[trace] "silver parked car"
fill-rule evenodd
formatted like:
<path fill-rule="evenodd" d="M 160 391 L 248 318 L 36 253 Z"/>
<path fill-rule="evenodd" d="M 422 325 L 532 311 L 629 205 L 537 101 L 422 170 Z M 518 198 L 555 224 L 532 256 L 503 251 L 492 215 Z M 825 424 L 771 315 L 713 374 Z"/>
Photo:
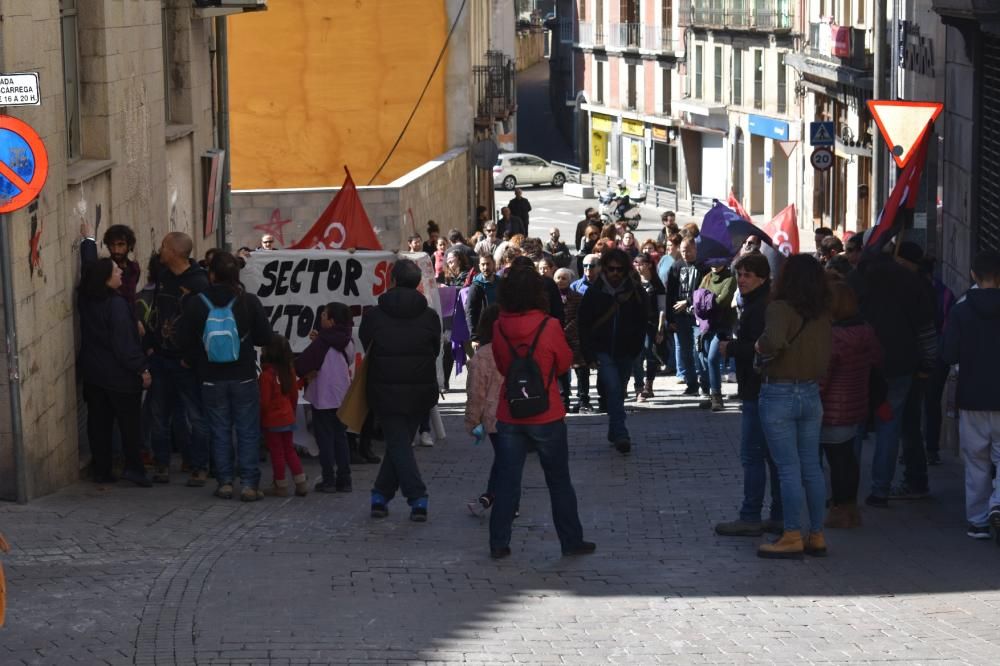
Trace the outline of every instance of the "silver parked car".
<path fill-rule="evenodd" d="M 562 186 L 566 179 L 565 172 L 560 168 L 543 159 L 533 155 L 522 153 L 502 153 L 497 159 L 496 164 L 493 168 L 493 177 L 494 187 L 512 190 L 518 185 L 550 183 L 555 186 Z"/>

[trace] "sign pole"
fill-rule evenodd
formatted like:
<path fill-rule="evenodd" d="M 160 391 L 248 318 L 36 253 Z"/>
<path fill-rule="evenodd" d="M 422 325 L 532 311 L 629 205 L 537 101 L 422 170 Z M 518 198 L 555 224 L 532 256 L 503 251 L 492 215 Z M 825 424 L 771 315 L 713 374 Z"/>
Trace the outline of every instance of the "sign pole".
<path fill-rule="evenodd" d="M 21 504 L 27 503 L 27 468 L 23 434 L 16 318 L 15 316 L 16 304 L 13 286 L 9 219 L 6 214 L 0 214 L 0 282 L 2 286 L 3 314 L 5 330 L 5 346 L 8 374 L 9 405 L 11 416 L 11 430 L 17 502 Z"/>

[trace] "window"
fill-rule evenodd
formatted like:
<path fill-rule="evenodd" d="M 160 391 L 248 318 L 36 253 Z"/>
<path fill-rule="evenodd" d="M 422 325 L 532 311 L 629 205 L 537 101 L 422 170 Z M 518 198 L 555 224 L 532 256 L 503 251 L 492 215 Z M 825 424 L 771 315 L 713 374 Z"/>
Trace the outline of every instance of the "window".
<path fill-rule="evenodd" d="M 662 80 L 661 89 L 661 112 L 665 115 L 671 115 L 671 70 L 666 68 L 661 68 L 661 75 Z"/>
<path fill-rule="evenodd" d="M 714 50 L 714 101 L 721 104 L 723 93 L 723 50 L 721 46 L 716 46 Z"/>
<path fill-rule="evenodd" d="M 785 53 L 778 53 L 778 60 L 777 85 L 777 109 L 778 113 L 785 113 L 787 110 L 787 72 L 785 64 Z"/>
<path fill-rule="evenodd" d="M 637 67 L 634 65 L 627 65 L 627 98 L 627 108 L 631 110 L 636 109 L 637 103 L 637 83 L 636 79 L 637 75 Z"/>
<path fill-rule="evenodd" d="M 700 45 L 696 45 L 695 50 L 695 76 L 693 96 L 699 99 L 703 98 L 703 69 L 704 47 Z"/>
<path fill-rule="evenodd" d="M 604 62 L 600 61 L 596 61 L 596 78 L 595 101 L 602 104 L 604 100 L 603 94 L 604 88 Z"/>
<path fill-rule="evenodd" d="M 731 103 L 735 106 L 743 106 L 743 50 L 733 48 L 733 81 L 731 93 Z"/>
<path fill-rule="evenodd" d="M 71 160 L 78 159 L 82 154 L 81 117 L 77 12 L 77 0 L 60 0 L 59 4 L 64 87 L 66 135 L 67 158 Z"/>
<path fill-rule="evenodd" d="M 763 81 L 764 75 L 763 50 L 754 50 L 754 108 L 759 109 L 763 109 Z"/>

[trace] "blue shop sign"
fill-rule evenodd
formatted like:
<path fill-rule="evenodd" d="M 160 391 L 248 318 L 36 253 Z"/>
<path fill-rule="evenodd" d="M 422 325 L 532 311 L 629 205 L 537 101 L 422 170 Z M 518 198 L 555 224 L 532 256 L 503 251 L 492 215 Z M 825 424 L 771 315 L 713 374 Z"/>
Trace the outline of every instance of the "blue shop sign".
<path fill-rule="evenodd" d="M 758 135 L 780 141 L 786 141 L 789 137 L 788 123 L 784 121 L 778 120 L 763 116 L 753 115 L 749 115 L 749 130 L 751 135 Z"/>

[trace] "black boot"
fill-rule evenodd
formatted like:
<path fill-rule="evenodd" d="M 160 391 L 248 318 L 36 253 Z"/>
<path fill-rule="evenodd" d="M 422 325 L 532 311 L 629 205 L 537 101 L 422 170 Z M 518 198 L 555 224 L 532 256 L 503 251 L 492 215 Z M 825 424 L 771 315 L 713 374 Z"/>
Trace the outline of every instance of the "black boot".
<path fill-rule="evenodd" d="M 363 464 L 365 461 L 359 451 L 359 443 L 357 435 L 353 433 L 347 433 L 350 455 L 350 463 L 353 465 Z"/>

